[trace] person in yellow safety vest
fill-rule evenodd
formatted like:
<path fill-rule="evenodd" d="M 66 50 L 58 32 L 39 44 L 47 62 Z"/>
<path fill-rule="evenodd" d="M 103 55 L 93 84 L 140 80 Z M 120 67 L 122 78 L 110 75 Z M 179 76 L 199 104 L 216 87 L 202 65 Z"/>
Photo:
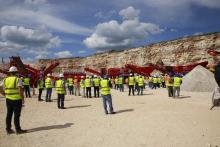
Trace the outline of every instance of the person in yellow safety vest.
<path fill-rule="evenodd" d="M 143 95 L 144 81 L 144 80 L 141 75 L 139 76 L 138 87 L 139 87 L 138 92 L 138 96 L 140 93 L 141 91 L 141 95 Z"/>
<path fill-rule="evenodd" d="M 69 91 L 69 95 L 73 95 L 73 90 L 74 92 L 73 85 L 73 79 L 70 75 L 67 79 L 67 86 Z"/>
<path fill-rule="evenodd" d="M 173 98 L 177 97 L 175 96 L 179 97 L 180 93 L 180 85 L 182 84 L 182 80 L 180 76 L 176 74 L 174 77 L 173 88 Z M 176 94 L 177 92 L 177 96 Z"/>
<path fill-rule="evenodd" d="M 97 97 L 99 97 L 99 93 L 100 89 L 99 90 L 100 84 L 100 78 L 98 78 L 95 74 L 94 76 L 94 80 L 93 78 L 94 85 L 93 83 L 94 87 L 94 95 L 95 99 Z"/>
<path fill-rule="evenodd" d="M 38 97 L 38 101 L 43 101 L 43 99 L 41 97 L 44 87 L 44 82 L 43 77 L 40 77 L 40 78 L 37 83 L 37 85 L 39 92 Z"/>
<path fill-rule="evenodd" d="M 47 77 L 45 81 L 46 93 L 46 100 L 44 101 L 48 102 L 52 102 L 51 98 L 52 90 L 52 86 L 53 88 L 52 84 L 53 85 L 51 77 L 51 74 L 47 74 Z"/>
<path fill-rule="evenodd" d="M 139 76 L 137 74 L 135 77 L 135 91 L 138 91 L 139 87 L 138 86 Z"/>
<path fill-rule="evenodd" d="M 116 76 L 115 81 L 115 88 L 117 91 L 119 87 L 118 80 L 118 76 Z"/>
<path fill-rule="evenodd" d="M 86 98 L 85 97 L 85 83 L 84 76 L 81 76 L 80 85 L 80 86 L 82 90 L 82 95 L 81 93 L 82 97 Z"/>
<path fill-rule="evenodd" d="M 86 76 L 85 82 L 86 92 L 86 97 L 88 98 L 92 98 L 91 95 L 91 78 L 90 80 L 89 76 Z"/>
<path fill-rule="evenodd" d="M 160 88 L 162 81 L 160 76 L 157 76 L 157 87 Z"/>
<path fill-rule="evenodd" d="M 130 96 L 132 90 L 133 97 L 135 95 L 134 92 L 135 78 L 134 79 L 133 74 L 130 74 L 129 78 L 128 78 L 129 92 L 128 96 Z"/>
<path fill-rule="evenodd" d="M 101 86 L 101 93 L 103 102 L 103 106 L 104 108 L 105 114 L 109 114 L 109 113 L 111 114 L 115 114 L 114 110 L 113 109 L 112 101 L 111 90 L 109 86 L 109 81 L 107 75 L 105 75 L 103 81 L 102 79 L 100 84 Z M 109 111 L 108 113 L 107 107 L 107 102 L 109 107 Z"/>
<path fill-rule="evenodd" d="M 166 87 L 165 83 L 165 79 L 163 75 L 161 78 L 162 87 L 165 88 Z"/>
<path fill-rule="evenodd" d="M 27 74 L 23 79 L 23 84 L 25 92 L 26 99 L 27 97 L 31 98 L 30 91 L 30 79 Z"/>
<path fill-rule="evenodd" d="M 153 86 L 153 77 L 151 76 L 149 76 L 148 80 L 149 88 L 151 88 L 152 90 Z"/>
<path fill-rule="evenodd" d="M 20 116 L 22 108 L 22 104 L 24 104 L 24 97 L 22 85 L 22 80 L 17 77 L 17 75 L 18 71 L 16 67 L 12 66 L 9 70 L 10 75 L 4 79 L 2 84 L 1 85 L 0 92 L 6 99 L 7 112 L 6 121 L 6 130 L 7 134 L 11 134 L 15 132 L 11 129 L 11 123 L 13 114 L 14 112 L 14 123 L 17 135 L 18 134 L 25 133 L 28 131 L 26 130 L 21 129 L 20 122 Z"/>
<path fill-rule="evenodd" d="M 122 75 L 118 78 L 118 83 L 120 92 L 124 92 L 124 79 Z"/>
<path fill-rule="evenodd" d="M 165 81 L 166 81 L 166 85 L 168 92 L 168 97 L 172 97 L 173 95 L 173 77 L 172 79 L 171 75 L 167 75 Z"/>
<path fill-rule="evenodd" d="M 151 89 L 156 89 L 158 85 L 157 83 L 158 83 L 157 77 L 155 76 L 153 76 L 153 88 Z"/>
<path fill-rule="evenodd" d="M 58 109 L 65 109 L 64 104 L 65 97 L 66 93 L 65 81 L 64 80 L 64 75 L 61 73 L 59 76 L 59 80 L 56 81 L 55 86 L 56 92 L 58 96 L 57 99 L 57 103 Z"/>

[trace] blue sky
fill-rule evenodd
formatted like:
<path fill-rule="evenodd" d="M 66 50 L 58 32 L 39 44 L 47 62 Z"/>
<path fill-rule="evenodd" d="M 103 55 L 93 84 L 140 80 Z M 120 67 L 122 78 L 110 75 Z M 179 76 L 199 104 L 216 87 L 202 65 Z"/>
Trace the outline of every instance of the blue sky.
<path fill-rule="evenodd" d="M 19 0 L 0 0 L 0 45 L 1 57 L 7 58 L 13 55 L 20 55 L 26 61 L 35 61 L 41 58 L 61 58 L 77 56 L 87 56 L 99 52 L 107 51 L 112 49 L 119 50 L 146 45 L 152 43 L 169 40 L 186 36 L 220 31 L 220 22 L 219 18 L 220 10 L 220 0 L 112 0 L 110 1 L 104 0 Z"/>

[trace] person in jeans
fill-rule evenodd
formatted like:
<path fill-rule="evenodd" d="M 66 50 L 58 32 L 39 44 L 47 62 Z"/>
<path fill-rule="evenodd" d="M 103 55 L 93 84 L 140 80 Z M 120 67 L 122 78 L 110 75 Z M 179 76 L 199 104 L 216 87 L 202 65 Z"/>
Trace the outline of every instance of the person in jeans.
<path fill-rule="evenodd" d="M 105 114 L 115 114 L 114 110 L 113 109 L 112 100 L 111 91 L 109 85 L 108 77 L 106 76 L 105 75 L 103 80 L 101 80 L 101 93 L 103 102 L 103 106 L 104 108 Z M 107 107 L 107 103 L 109 107 L 109 111 L 108 113 Z"/>
<path fill-rule="evenodd" d="M 52 87 L 53 83 L 52 82 L 51 75 L 49 74 L 47 74 L 47 77 L 45 81 L 45 86 L 47 91 L 46 92 L 46 102 L 52 102 L 51 97 L 52 91 Z"/>
<path fill-rule="evenodd" d="M 27 97 L 31 98 L 30 91 L 30 79 L 27 74 L 23 79 L 23 84 L 25 92 L 26 99 Z"/>
<path fill-rule="evenodd" d="M 18 71 L 16 67 L 12 66 L 9 70 L 10 75 L 4 79 L 0 89 L 1 89 L 0 92 L 6 99 L 7 112 L 6 121 L 6 130 L 7 134 L 11 134 L 15 132 L 11 129 L 11 124 L 13 113 L 14 115 L 14 123 L 17 135 L 18 134 L 25 133 L 28 131 L 26 130 L 21 129 L 20 122 L 20 117 L 22 108 L 22 104 L 24 104 L 24 97 L 22 85 L 22 80 L 17 77 L 17 75 Z"/>
<path fill-rule="evenodd" d="M 65 109 L 64 105 L 64 101 L 66 92 L 66 89 L 64 79 L 64 75 L 62 74 L 59 75 L 59 80 L 56 81 L 55 85 L 57 96 L 58 94 L 57 103 L 58 109 Z"/>

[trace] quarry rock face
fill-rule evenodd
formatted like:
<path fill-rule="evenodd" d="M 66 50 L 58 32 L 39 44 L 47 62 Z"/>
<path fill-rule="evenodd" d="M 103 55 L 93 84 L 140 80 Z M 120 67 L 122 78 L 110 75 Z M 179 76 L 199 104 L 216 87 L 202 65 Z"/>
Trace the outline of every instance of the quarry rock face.
<path fill-rule="evenodd" d="M 56 69 L 60 71 L 64 71 L 69 68 L 74 69 L 79 71 L 83 71 L 84 67 L 88 67 L 90 68 L 99 70 L 101 68 L 122 67 L 126 64 L 135 64 L 141 66 L 151 63 L 155 64 L 161 61 L 165 65 L 179 65 L 188 64 L 196 62 L 207 61 L 212 62 L 212 57 L 206 53 L 209 49 L 213 49 L 220 52 L 220 33 L 212 33 L 210 34 L 195 36 L 187 37 L 175 40 L 157 43 L 141 47 L 120 51 L 112 51 L 104 53 L 100 53 L 86 57 L 82 58 L 77 58 L 55 59 L 40 59 L 37 64 L 40 65 L 47 65 L 55 61 L 59 61 L 61 65 Z"/>

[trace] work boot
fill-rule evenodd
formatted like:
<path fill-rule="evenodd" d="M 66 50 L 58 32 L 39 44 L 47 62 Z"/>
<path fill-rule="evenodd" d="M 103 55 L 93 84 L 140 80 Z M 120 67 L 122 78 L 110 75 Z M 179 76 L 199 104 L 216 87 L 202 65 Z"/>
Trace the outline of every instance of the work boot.
<path fill-rule="evenodd" d="M 16 134 L 22 134 L 27 133 L 27 130 L 18 129 L 20 130 L 16 130 Z"/>
<path fill-rule="evenodd" d="M 14 130 L 10 129 L 6 129 L 7 134 L 9 135 L 15 133 Z"/>
<path fill-rule="evenodd" d="M 116 112 L 112 111 L 114 112 L 110 112 L 110 114 L 116 114 Z"/>

